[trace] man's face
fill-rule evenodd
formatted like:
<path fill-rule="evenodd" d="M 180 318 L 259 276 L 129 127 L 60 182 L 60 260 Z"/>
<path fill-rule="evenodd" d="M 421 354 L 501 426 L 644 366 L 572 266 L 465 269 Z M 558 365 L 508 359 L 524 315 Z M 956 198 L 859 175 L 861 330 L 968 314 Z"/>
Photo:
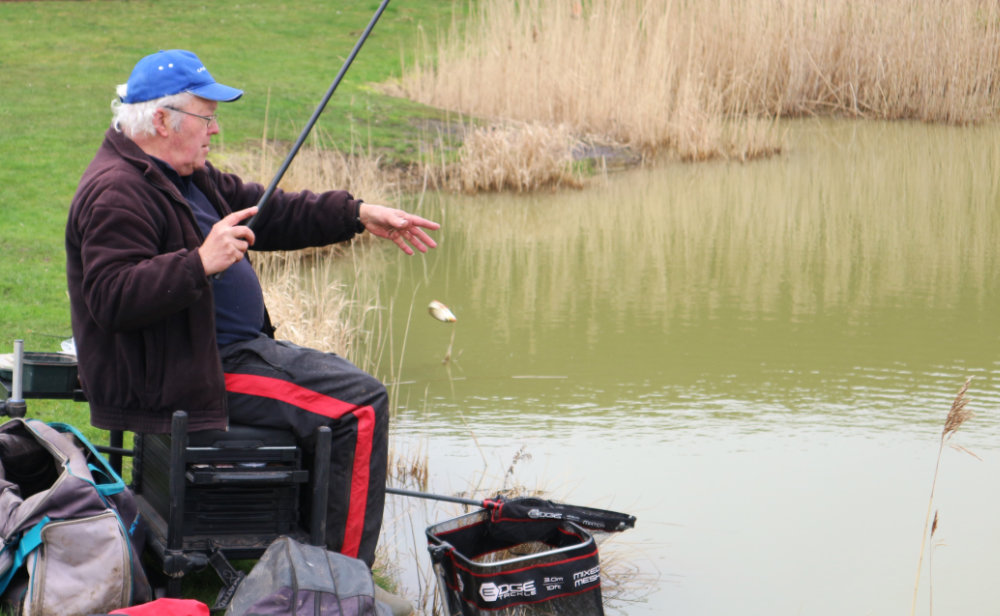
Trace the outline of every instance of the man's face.
<path fill-rule="evenodd" d="M 179 111 L 164 109 L 164 114 L 175 114 L 182 117 L 177 131 L 168 131 L 167 149 L 169 160 L 167 160 L 179 175 L 186 176 L 205 166 L 206 157 L 209 151 L 211 136 L 219 132 L 219 125 L 214 119 L 209 122 L 199 116 L 213 116 L 218 105 L 216 101 L 193 97 L 192 101 L 181 107 L 176 107 Z"/>

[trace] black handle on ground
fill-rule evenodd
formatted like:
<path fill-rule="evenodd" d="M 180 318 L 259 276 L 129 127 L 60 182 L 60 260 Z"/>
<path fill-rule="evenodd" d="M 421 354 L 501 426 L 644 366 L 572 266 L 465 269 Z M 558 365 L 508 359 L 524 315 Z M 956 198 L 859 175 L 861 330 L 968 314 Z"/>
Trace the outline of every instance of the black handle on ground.
<path fill-rule="evenodd" d="M 255 221 L 271 196 L 306 138 L 338 86 L 340 82 L 388 4 L 390 0 L 383 0 L 332 83 L 322 100 L 313 113 L 311 117 L 278 171 L 257 204 L 259 211 L 247 221 L 247 226 L 253 229 Z"/>

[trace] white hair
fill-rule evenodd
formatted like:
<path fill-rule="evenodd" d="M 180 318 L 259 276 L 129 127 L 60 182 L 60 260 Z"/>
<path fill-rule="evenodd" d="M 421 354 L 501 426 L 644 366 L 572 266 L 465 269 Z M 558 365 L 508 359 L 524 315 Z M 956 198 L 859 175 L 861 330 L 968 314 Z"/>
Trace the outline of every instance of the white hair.
<path fill-rule="evenodd" d="M 113 115 L 112 126 L 117 132 L 123 132 L 131 138 L 137 135 L 145 135 L 150 136 L 155 134 L 153 119 L 156 110 L 165 107 L 182 107 L 190 102 L 195 96 L 187 92 L 184 92 L 155 99 L 131 104 L 122 102 L 127 93 L 127 84 L 121 84 L 116 87 L 118 96 L 110 102 Z M 174 132 L 178 130 L 183 119 L 180 114 L 171 114 L 170 126 Z"/>

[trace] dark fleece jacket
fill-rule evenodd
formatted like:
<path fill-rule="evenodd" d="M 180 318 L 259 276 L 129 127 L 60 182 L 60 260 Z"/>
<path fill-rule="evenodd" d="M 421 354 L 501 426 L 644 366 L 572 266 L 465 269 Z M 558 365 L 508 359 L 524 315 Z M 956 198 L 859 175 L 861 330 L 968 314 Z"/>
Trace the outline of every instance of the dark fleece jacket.
<path fill-rule="evenodd" d="M 197 250 L 205 239 L 186 200 L 147 154 L 127 137 L 111 128 L 82 178 L 71 205 L 66 230 L 67 277 L 81 382 L 91 408 L 91 421 L 95 427 L 153 433 L 169 432 L 171 412 L 178 409 L 188 411 L 190 431 L 228 426 L 223 373 L 216 342 L 212 288 Z M 343 191 L 286 193 L 276 190 L 255 221 L 255 250 L 290 250 L 348 240 L 355 235 L 358 201 Z M 210 165 L 195 172 L 192 178 L 222 216 L 255 205 L 265 190 L 260 184 L 243 183 L 238 176 L 222 173 Z"/>

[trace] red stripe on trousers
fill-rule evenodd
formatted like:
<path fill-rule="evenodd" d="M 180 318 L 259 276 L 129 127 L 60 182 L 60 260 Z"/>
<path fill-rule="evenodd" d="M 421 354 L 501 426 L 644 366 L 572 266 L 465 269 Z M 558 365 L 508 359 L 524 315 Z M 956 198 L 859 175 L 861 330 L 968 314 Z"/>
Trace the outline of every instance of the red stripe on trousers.
<path fill-rule="evenodd" d="M 375 413 L 371 406 L 360 407 L 316 392 L 292 383 L 275 378 L 242 374 L 225 373 L 226 391 L 269 398 L 293 405 L 306 411 L 334 419 L 341 419 L 344 415 L 353 414 L 357 417 L 358 430 L 352 471 L 348 513 L 341 553 L 357 558 L 363 531 L 369 483 L 369 469 L 374 431 Z"/>

